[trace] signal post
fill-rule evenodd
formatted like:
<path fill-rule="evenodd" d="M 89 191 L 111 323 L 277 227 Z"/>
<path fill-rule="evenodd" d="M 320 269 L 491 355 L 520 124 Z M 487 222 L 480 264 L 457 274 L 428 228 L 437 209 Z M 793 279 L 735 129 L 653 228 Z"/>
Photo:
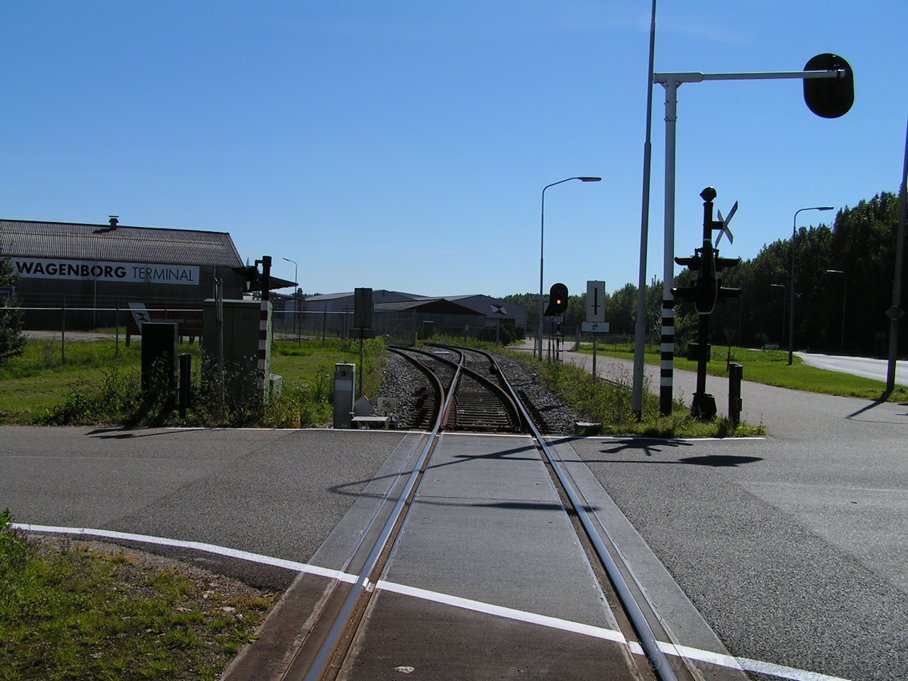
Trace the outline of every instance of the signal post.
<path fill-rule="evenodd" d="M 675 159 L 677 113 L 677 91 L 682 84 L 708 81 L 735 80 L 799 79 L 803 81 L 803 94 L 806 105 L 815 114 L 824 118 L 837 118 L 848 112 L 854 101 L 854 76 L 851 67 L 845 59 L 836 54 L 824 53 L 815 56 L 808 61 L 803 71 L 789 72 L 727 73 L 706 74 L 698 72 L 670 73 L 652 73 L 652 83 L 665 87 L 665 168 L 662 335 L 660 385 L 660 410 L 664 416 L 672 413 L 674 352 L 674 304 L 671 290 L 674 277 Z M 634 410 L 642 413 L 642 372 L 635 369 L 633 402 L 637 405 Z M 642 337 L 635 342 L 635 365 L 643 363 L 643 348 Z M 641 295 L 637 318 L 644 317 L 643 299 Z M 638 326 L 638 338 L 642 327 Z"/>
<path fill-rule="evenodd" d="M 691 410 L 695 417 L 705 420 L 713 418 L 717 412 L 714 396 L 706 392 L 707 364 L 710 358 L 709 335 L 709 319 L 720 299 L 739 296 L 741 289 L 722 287 L 718 274 L 722 271 L 740 263 L 740 258 L 720 258 L 718 249 L 713 245 L 712 236 L 713 231 L 720 231 L 715 244 L 725 233 L 732 237 L 727 225 L 735 210 L 725 219 L 713 220 L 713 201 L 717 195 L 715 188 L 707 187 L 699 194 L 704 201 L 703 236 L 702 247 L 695 250 L 694 256 L 687 258 L 674 258 L 675 262 L 696 272 L 696 279 L 693 286 L 671 288 L 673 298 L 691 300 L 698 315 L 697 384 L 692 403 Z"/>

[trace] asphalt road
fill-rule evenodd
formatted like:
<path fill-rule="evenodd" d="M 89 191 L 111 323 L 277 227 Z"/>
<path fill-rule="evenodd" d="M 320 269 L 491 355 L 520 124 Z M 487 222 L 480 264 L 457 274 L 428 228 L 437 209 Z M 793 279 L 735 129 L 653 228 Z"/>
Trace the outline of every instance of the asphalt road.
<path fill-rule="evenodd" d="M 567 442 L 604 491 L 603 502 L 613 501 L 734 655 L 845 679 L 905 679 L 908 675 L 908 452 L 908 407 L 809 394 L 744 383 L 744 419 L 765 425 L 771 436 L 758 440 L 690 441 L 586 438 Z M 355 538 L 354 504 L 374 481 L 386 477 L 384 466 L 409 444 L 406 435 L 394 432 L 230 430 L 155 430 L 128 432 L 102 429 L 0 427 L 0 507 L 9 507 L 21 523 L 107 529 L 231 547 L 291 561 L 307 562 L 341 537 Z M 173 549 L 192 560 L 276 589 L 291 583 L 293 569 L 255 565 L 221 556 Z M 452 522 L 467 495 L 453 482 L 438 481 L 422 503 L 451 509 L 432 524 L 448 523 L 452 539 L 469 523 Z M 431 559 L 438 565 L 452 565 L 468 596 L 486 598 L 485 581 L 456 555 L 447 560 L 442 550 Z M 395 578 L 444 590 L 417 560 Z M 518 552 L 530 539 L 489 541 L 489 565 L 509 566 L 494 559 L 499 547 Z M 693 389 L 693 375 L 676 372 L 675 393 L 688 399 Z M 613 376 L 629 373 L 627 364 L 599 359 L 599 370 Z M 710 376 L 708 386 L 721 406 L 726 383 Z M 493 591 L 523 600 L 504 579 Z M 499 499 L 485 515 L 508 511 L 509 499 Z M 538 575 L 533 581 L 540 593 L 556 587 Z M 419 543 L 421 517 L 412 524 L 411 542 Z M 509 475 L 504 468 L 480 477 L 487 480 Z M 590 362 L 589 355 L 568 355 L 568 361 Z M 823 678 L 801 674 L 800 681 Z"/>
<path fill-rule="evenodd" d="M 17 522 L 38 525 L 100 529 L 202 543 L 243 550 L 289 561 L 306 562 L 314 555 L 405 435 L 395 432 L 258 430 L 180 430 L 158 429 L 127 431 L 112 429 L 0 427 L 0 507 L 11 509 Z M 209 553 L 154 547 L 156 551 L 179 556 L 203 566 L 242 577 L 259 586 L 284 589 L 295 574 Z"/>
<path fill-rule="evenodd" d="M 844 373 L 885 382 L 887 378 L 888 360 L 861 357 L 839 356 L 812 353 L 796 352 L 795 354 L 810 366 L 837 372 Z M 908 386 L 908 366 L 905 361 L 896 363 L 895 382 L 898 385 Z"/>
<path fill-rule="evenodd" d="M 571 444 L 734 654 L 851 679 L 908 679 L 908 405 L 874 402 L 791 391 L 745 382 L 742 391 L 745 420 L 767 426 L 769 437 L 744 441 L 578 440 Z M 695 374 L 675 371 L 675 395 L 688 400 L 695 387 Z M 614 377 L 629 375 L 630 362 L 598 359 L 598 372 Z M 727 394 L 727 380 L 709 376 L 707 386 L 724 414 L 721 396 Z M 591 368 L 591 356 L 566 352 L 566 360 Z"/>

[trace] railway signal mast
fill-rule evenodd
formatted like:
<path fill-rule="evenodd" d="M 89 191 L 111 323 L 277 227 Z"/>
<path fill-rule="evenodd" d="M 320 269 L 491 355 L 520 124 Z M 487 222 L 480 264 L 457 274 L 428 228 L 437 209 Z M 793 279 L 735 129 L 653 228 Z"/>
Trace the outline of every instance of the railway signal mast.
<path fill-rule="evenodd" d="M 677 91 L 682 84 L 716 80 L 744 80 L 799 79 L 803 81 L 805 102 L 812 112 L 824 118 L 834 118 L 844 115 L 850 109 L 854 99 L 854 84 L 853 71 L 845 59 L 835 54 L 826 53 L 810 58 L 803 71 L 789 72 L 728 73 L 706 74 L 697 72 L 683 73 L 652 73 L 652 83 L 665 87 L 665 164 L 662 353 L 660 380 L 660 411 L 664 416 L 672 413 L 674 350 L 674 305 L 672 291 L 674 275 L 675 171 L 677 106 Z M 643 364 L 643 330 L 638 322 L 636 340 L 632 406 L 635 413 L 642 414 L 643 373 L 641 368 Z M 638 298 L 638 321 L 647 313 Z M 649 175 L 644 178 L 644 195 L 648 196 Z M 644 201 L 643 215 L 648 212 L 648 201 Z M 643 167 L 648 169 L 648 158 Z"/>
<path fill-rule="evenodd" d="M 699 194 L 704 201 L 703 236 L 702 247 L 695 250 L 695 256 L 688 258 L 675 258 L 675 263 L 687 267 L 697 275 L 694 285 L 689 287 L 676 287 L 671 289 L 672 297 L 692 300 L 698 316 L 697 375 L 697 385 L 691 408 L 693 416 L 705 420 L 713 419 L 717 411 L 714 397 L 706 392 L 706 381 L 707 365 L 710 357 L 709 340 L 709 319 L 721 299 L 739 296 L 740 289 L 723 287 L 718 274 L 724 270 L 740 263 L 740 258 L 719 258 L 719 251 L 712 242 L 712 231 L 719 231 L 715 244 L 727 233 L 730 242 L 733 238 L 727 224 L 737 209 L 737 201 L 726 219 L 722 219 L 720 211 L 718 220 L 712 220 L 713 201 L 717 195 L 715 188 L 707 187 Z"/>
<path fill-rule="evenodd" d="M 549 302 L 544 312 L 544 316 L 558 318 L 553 328 L 553 335 L 556 345 L 554 354 L 556 362 L 560 357 L 561 343 L 562 338 L 561 334 L 560 323 L 567 308 L 568 302 L 568 289 L 566 285 L 560 282 L 552 285 L 550 291 Z"/>

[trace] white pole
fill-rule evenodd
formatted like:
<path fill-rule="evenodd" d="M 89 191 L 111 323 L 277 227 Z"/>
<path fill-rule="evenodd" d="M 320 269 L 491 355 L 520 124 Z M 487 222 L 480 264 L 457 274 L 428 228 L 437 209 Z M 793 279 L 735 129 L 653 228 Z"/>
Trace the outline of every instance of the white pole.
<path fill-rule="evenodd" d="M 650 197 L 652 108 L 656 17 L 656 0 L 652 4 L 650 35 L 649 60 L 647 78 L 647 98 L 644 154 L 641 220 L 640 255 L 638 285 L 637 316 L 635 326 L 635 341 L 634 362 L 632 378 L 632 409 L 638 420 L 643 418 L 643 384 L 645 361 L 645 338 L 647 322 L 646 297 L 646 265 L 648 245 L 648 232 Z"/>

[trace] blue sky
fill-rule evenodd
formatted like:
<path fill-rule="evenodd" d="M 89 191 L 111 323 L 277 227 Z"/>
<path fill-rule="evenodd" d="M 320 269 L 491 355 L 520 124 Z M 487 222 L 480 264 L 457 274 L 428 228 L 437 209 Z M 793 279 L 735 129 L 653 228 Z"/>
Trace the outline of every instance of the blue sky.
<path fill-rule="evenodd" d="M 638 269 L 650 1 L 516 0 L 269 1 L 4 1 L 0 38 L 5 50 L 0 66 L 0 218 L 104 223 L 114 213 L 127 225 L 228 231 L 244 259 L 272 255 L 276 276 L 293 279 L 295 261 L 306 293 L 348 291 L 361 286 L 435 295 L 482 293 L 496 296 L 538 290 L 541 190 L 547 184 L 576 175 L 602 175 L 602 184 L 564 183 L 545 192 L 545 286 L 560 280 L 580 294 L 589 279 L 604 279 L 610 292 L 638 278 Z M 855 72 L 856 102 L 842 119 L 819 119 L 804 106 L 800 80 L 685 83 L 679 90 L 676 255 L 690 256 L 699 239 L 702 218 L 701 189 L 713 185 L 724 213 L 738 200 L 734 245 L 720 244 L 723 256 L 754 257 L 764 244 L 790 236 L 795 210 L 816 205 L 852 206 L 882 191 L 897 191 L 902 172 L 908 105 L 908 4 L 902 0 L 763 0 L 724 2 L 662 0 L 658 7 L 655 70 L 712 72 L 799 71 L 814 54 L 834 51 L 849 60 Z M 664 90 L 654 87 L 653 176 L 647 275 L 661 278 L 663 255 Z M 798 226 L 832 221 L 834 213 L 803 212 Z"/>

